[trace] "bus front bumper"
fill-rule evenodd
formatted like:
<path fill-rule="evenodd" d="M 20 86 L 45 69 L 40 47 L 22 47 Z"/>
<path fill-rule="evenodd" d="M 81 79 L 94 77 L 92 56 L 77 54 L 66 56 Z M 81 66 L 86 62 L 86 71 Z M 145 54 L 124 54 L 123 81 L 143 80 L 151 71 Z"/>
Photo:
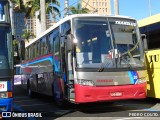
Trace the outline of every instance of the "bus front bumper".
<path fill-rule="evenodd" d="M 102 87 L 104 86 L 99 87 L 93 86 L 84 86 L 77 84 L 75 84 L 75 103 L 81 103 L 92 102 L 96 102 L 103 101 L 101 102 L 108 101 L 124 100 L 127 99 L 141 99 L 146 98 L 146 83 L 142 83 L 144 84 L 129 85 L 117 86 L 110 86 Z"/>
<path fill-rule="evenodd" d="M 5 99 L 0 99 L 0 112 L 11 111 L 12 111 L 13 107 L 13 98 L 3 98 Z"/>

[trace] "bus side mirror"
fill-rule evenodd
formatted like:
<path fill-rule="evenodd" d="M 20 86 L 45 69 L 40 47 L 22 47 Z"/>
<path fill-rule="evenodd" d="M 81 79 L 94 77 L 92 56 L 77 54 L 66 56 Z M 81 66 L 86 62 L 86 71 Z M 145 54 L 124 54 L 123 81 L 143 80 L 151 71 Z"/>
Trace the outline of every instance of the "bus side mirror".
<path fill-rule="evenodd" d="M 72 49 L 72 45 L 73 35 L 72 34 L 68 34 L 67 36 L 66 43 L 67 47 L 67 51 L 71 51 Z"/>
<path fill-rule="evenodd" d="M 12 36 L 12 40 L 15 40 L 15 36 L 13 34 Z"/>
<path fill-rule="evenodd" d="M 25 59 L 25 42 L 23 40 L 19 42 L 18 49 L 20 50 L 18 50 L 20 58 L 20 60 L 23 60 Z M 23 61 L 19 61 L 21 62 Z"/>
<path fill-rule="evenodd" d="M 147 51 L 148 49 L 147 41 L 146 36 L 145 34 L 141 34 L 142 42 L 144 51 Z"/>

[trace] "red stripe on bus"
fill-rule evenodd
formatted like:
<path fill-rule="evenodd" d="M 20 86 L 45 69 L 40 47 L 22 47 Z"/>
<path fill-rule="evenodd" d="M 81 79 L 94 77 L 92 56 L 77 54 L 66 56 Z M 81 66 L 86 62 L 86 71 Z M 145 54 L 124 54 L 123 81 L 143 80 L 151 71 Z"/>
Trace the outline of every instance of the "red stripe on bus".
<path fill-rule="evenodd" d="M 51 56 L 53 55 L 50 53 L 45 55 L 29 60 L 24 62 L 21 64 L 26 64 L 27 62 L 31 62 L 44 58 Z"/>

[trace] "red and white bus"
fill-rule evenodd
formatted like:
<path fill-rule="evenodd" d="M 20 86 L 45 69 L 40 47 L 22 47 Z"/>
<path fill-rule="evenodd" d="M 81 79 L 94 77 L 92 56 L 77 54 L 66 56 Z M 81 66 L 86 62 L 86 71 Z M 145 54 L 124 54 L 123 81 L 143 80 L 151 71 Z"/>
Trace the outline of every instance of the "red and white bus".
<path fill-rule="evenodd" d="M 73 15 L 65 17 L 38 37 L 33 40 L 25 46 L 25 59 L 21 66 L 22 66 L 22 73 L 25 77 L 22 78 L 22 86 L 28 90 L 28 95 L 31 97 L 33 92 L 41 93 L 47 95 L 53 96 L 55 100 L 58 104 L 62 104 L 65 101 L 76 103 L 81 103 L 107 101 L 112 101 L 128 99 L 142 99 L 146 97 L 146 68 L 144 62 L 144 57 L 140 33 L 136 21 L 132 18 L 120 16 L 106 16 L 91 14 L 82 14 L 78 15 Z"/>

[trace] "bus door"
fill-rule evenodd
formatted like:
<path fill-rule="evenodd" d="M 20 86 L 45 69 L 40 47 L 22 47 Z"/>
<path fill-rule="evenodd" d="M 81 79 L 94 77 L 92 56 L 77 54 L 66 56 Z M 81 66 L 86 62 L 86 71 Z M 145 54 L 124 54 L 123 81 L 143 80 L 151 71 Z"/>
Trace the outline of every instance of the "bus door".
<path fill-rule="evenodd" d="M 63 101 L 63 94 L 64 92 L 62 79 L 61 74 L 61 55 L 60 44 L 59 29 L 60 28 L 56 28 L 53 32 L 52 35 L 53 33 L 53 39 L 52 37 L 53 45 L 53 89 L 52 87 L 53 91 L 53 96 L 55 100 L 56 103 L 61 103 L 59 102 Z"/>
<path fill-rule="evenodd" d="M 71 39 L 69 38 L 71 30 L 70 27 L 70 22 L 68 21 L 63 24 L 62 23 L 61 30 L 62 34 L 61 41 L 61 52 L 62 58 L 61 56 L 62 60 L 62 78 L 64 82 L 64 96 L 66 100 L 67 98 L 67 100 L 72 102 L 73 101 L 74 103 L 74 83 L 73 76 L 72 61 L 72 46 Z"/>
<path fill-rule="evenodd" d="M 73 48 L 72 50 L 73 46 L 71 45 L 73 45 L 71 41 L 72 39 L 71 35 L 67 35 L 67 38 L 65 48 L 65 50 L 66 54 L 65 52 L 66 57 L 67 65 L 66 64 L 67 71 L 66 71 L 68 76 L 67 77 L 68 81 L 67 82 L 67 86 L 68 90 L 67 88 L 68 96 L 69 100 L 72 102 L 76 101 L 75 100 L 74 84 L 73 69 Z"/>

